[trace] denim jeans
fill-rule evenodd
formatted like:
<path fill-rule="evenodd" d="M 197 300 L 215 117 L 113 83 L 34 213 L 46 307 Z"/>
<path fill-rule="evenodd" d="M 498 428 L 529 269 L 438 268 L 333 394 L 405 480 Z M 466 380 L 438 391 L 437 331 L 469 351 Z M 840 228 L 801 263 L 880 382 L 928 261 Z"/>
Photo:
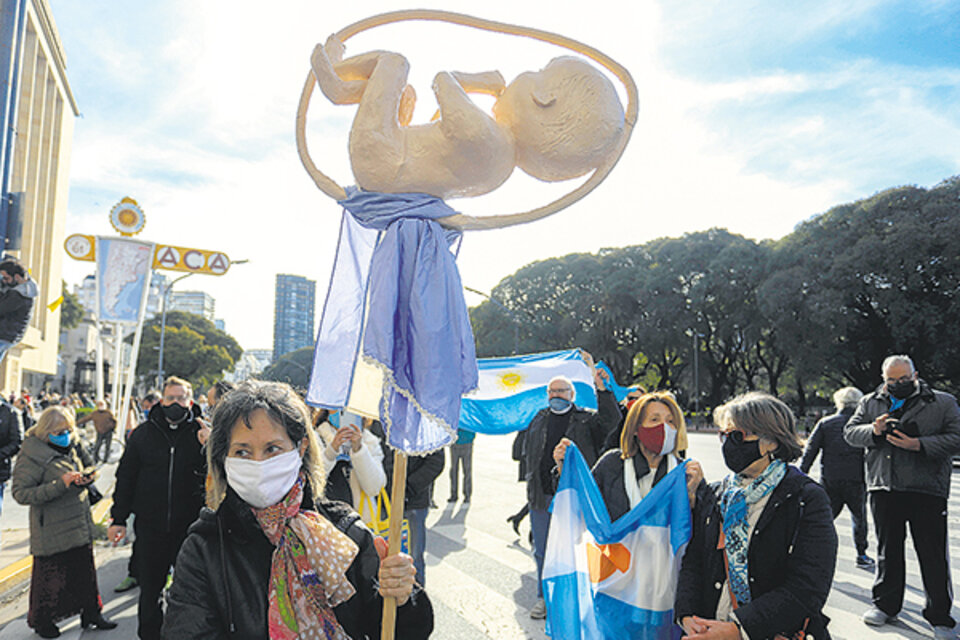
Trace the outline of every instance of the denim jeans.
<path fill-rule="evenodd" d="M 530 517 L 533 536 L 534 552 L 537 569 L 537 598 L 543 598 L 542 575 L 547 540 L 547 536 L 550 524 L 551 516 L 550 512 L 546 510 L 530 509 L 529 513 Z"/>
<path fill-rule="evenodd" d="M 408 521 L 409 527 L 409 547 L 416 571 L 416 579 L 421 586 L 425 586 L 425 564 L 424 557 L 425 549 L 426 527 L 425 523 L 429 509 L 424 508 L 422 509 L 409 509 L 405 510 L 404 514 Z"/>

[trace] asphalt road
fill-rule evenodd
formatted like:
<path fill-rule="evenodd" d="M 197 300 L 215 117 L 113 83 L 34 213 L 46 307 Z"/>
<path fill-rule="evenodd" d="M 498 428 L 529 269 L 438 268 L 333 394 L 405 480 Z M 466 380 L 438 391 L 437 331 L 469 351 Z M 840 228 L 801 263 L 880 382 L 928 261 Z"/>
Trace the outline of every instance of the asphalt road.
<path fill-rule="evenodd" d="M 449 486 L 447 469 L 434 487 L 438 509 L 431 511 L 428 521 L 427 588 L 436 610 L 436 638 L 463 640 L 483 640 L 544 639 L 543 623 L 527 617 L 535 596 L 535 568 L 527 539 L 529 520 L 524 521 L 519 538 L 504 520 L 525 502 L 524 486 L 516 481 L 517 466 L 510 458 L 511 437 L 478 436 L 475 447 L 473 502 L 448 504 Z M 869 605 L 869 591 L 873 575 L 855 567 L 850 518 L 845 511 L 837 520 L 840 548 L 834 586 L 825 612 L 833 619 L 829 630 L 835 639 L 858 640 L 931 637 L 920 613 L 923 606 L 923 592 L 915 557 L 908 544 L 908 584 L 901 622 L 875 630 L 860 623 L 859 616 Z M 136 637 L 136 590 L 116 595 L 111 589 L 125 574 L 129 547 L 99 547 L 98 552 L 99 579 L 107 616 L 121 623 L 115 631 L 81 633 L 76 617 L 61 625 L 64 638 L 128 639 Z M 25 587 L 0 602 L 0 623 L 10 620 L 0 631 L 0 640 L 36 638 L 24 623 L 27 603 Z M 701 460 L 708 480 L 718 479 L 725 473 L 716 434 L 691 434 L 691 456 Z M 960 515 L 955 504 L 950 518 L 951 556 L 960 554 Z M 955 473 L 953 495 L 960 496 L 960 474 Z M 870 534 L 870 554 L 875 556 L 875 538 Z M 4 508 L 3 518 L 6 523 L 10 501 Z M 954 569 L 954 584 L 960 577 Z"/>

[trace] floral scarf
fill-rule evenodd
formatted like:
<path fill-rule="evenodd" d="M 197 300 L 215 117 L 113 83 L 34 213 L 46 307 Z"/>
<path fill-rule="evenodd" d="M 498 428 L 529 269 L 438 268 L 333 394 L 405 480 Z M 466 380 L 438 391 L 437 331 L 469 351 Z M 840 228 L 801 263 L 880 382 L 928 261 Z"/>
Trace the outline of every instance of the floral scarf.
<path fill-rule="evenodd" d="M 336 619 L 332 608 L 353 596 L 356 590 L 344 575 L 358 552 L 358 546 L 324 517 L 313 511 L 301 509 L 304 479 L 303 473 L 280 503 L 262 509 L 252 510 L 264 534 L 276 547 L 272 557 L 268 619 L 269 637 L 275 640 L 350 640 Z"/>
<path fill-rule="evenodd" d="M 721 509 L 725 542 L 725 551 L 728 562 L 728 580 L 737 604 L 745 604 L 751 602 L 751 594 L 748 578 L 748 558 L 749 534 L 748 505 L 756 503 L 772 491 L 780 482 L 786 474 L 787 466 L 782 460 L 774 459 L 764 471 L 745 487 L 740 486 L 739 482 L 743 477 L 738 474 L 731 474 L 723 479 L 721 487 Z"/>

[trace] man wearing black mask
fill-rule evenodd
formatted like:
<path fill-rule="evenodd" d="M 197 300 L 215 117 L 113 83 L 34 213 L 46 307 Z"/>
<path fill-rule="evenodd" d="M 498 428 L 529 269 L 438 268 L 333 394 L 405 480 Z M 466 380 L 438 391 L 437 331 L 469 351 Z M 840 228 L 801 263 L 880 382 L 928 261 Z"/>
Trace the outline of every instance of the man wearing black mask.
<path fill-rule="evenodd" d="M 159 639 L 162 622 L 160 599 L 165 582 L 189 527 L 197 517 L 204 503 L 204 487 L 205 469 L 199 434 L 202 427 L 199 407 L 193 403 L 191 383 L 183 379 L 172 376 L 165 381 L 161 401 L 151 408 L 146 421 L 131 433 L 116 472 L 116 484 L 108 538 L 115 543 L 126 535 L 126 522 L 131 513 L 135 515 L 134 528 L 137 540 L 136 567 L 140 588 L 138 615 L 138 631 L 140 639 L 149 640 Z"/>
<path fill-rule="evenodd" d="M 882 366 L 884 383 L 862 399 L 844 430 L 844 437 L 850 445 L 866 448 L 867 486 L 878 539 L 878 566 L 872 593 L 873 607 L 861 617 L 867 625 L 878 626 L 894 621 L 902 606 L 905 578 L 904 544 L 906 527 L 909 523 L 926 593 L 926 605 L 922 615 L 933 627 L 935 639 L 954 638 L 954 619 L 950 616 L 952 592 L 947 553 L 947 508 L 952 470 L 951 457 L 960 451 L 960 410 L 954 397 L 931 388 L 919 377 L 911 359 L 903 354 L 887 357 Z"/>

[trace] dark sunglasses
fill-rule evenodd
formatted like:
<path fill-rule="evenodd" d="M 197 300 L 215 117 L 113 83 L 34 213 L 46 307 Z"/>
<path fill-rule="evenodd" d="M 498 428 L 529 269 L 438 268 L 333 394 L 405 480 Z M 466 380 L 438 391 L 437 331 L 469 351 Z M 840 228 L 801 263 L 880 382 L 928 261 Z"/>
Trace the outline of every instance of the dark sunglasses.
<path fill-rule="evenodd" d="M 745 435 L 743 431 L 737 430 L 733 430 L 726 432 L 719 432 L 719 437 L 722 443 L 726 442 L 728 438 L 733 440 L 737 444 L 743 444 Z"/>

